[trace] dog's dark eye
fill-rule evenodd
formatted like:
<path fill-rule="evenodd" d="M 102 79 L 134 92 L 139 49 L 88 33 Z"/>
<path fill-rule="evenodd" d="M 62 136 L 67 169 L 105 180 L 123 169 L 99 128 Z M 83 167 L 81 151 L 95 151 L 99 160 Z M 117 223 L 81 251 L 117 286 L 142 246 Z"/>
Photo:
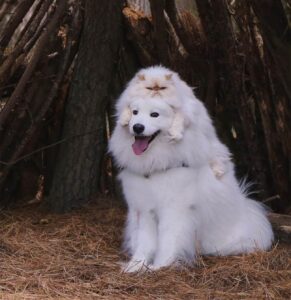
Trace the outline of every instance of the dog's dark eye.
<path fill-rule="evenodd" d="M 155 112 L 154 112 L 149 115 L 152 117 L 157 118 L 159 115 L 159 113 Z"/>
<path fill-rule="evenodd" d="M 145 87 L 149 90 L 153 90 L 153 88 L 151 87 Z"/>
<path fill-rule="evenodd" d="M 165 87 L 160 87 L 160 90 L 165 90 L 167 88 Z"/>
<path fill-rule="evenodd" d="M 136 110 L 134 110 L 132 111 L 133 115 L 137 115 L 138 113 L 138 111 Z"/>

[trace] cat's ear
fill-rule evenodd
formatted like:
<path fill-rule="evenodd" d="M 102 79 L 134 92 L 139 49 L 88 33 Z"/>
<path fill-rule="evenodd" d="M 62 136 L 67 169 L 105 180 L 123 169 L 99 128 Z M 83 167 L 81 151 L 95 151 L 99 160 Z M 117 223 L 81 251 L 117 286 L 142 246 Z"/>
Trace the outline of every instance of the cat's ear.
<path fill-rule="evenodd" d="M 171 80 L 173 75 L 172 73 L 168 73 L 170 74 L 166 74 L 165 77 L 166 80 Z"/>
<path fill-rule="evenodd" d="M 144 81 L 145 79 L 145 75 L 143 74 L 139 74 L 137 75 L 139 79 L 139 80 Z"/>

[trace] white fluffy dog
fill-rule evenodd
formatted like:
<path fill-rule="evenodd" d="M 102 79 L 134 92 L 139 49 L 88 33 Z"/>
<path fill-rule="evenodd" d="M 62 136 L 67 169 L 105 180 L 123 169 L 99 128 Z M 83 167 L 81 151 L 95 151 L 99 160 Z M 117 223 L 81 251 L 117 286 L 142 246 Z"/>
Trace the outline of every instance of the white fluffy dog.
<path fill-rule="evenodd" d="M 117 123 L 111 138 L 109 148 L 121 170 L 119 177 L 121 181 L 128 206 L 128 212 L 125 236 L 125 247 L 132 257 L 124 271 L 133 272 L 143 269 L 158 269 L 180 261 L 193 262 L 197 254 L 225 255 L 247 253 L 257 250 L 266 250 L 271 246 L 273 239 L 272 229 L 262 206 L 245 195 L 235 178 L 233 165 L 229 158 L 229 151 L 219 140 L 204 105 L 194 96 L 190 88 L 181 80 L 177 74 L 163 67 L 151 67 L 138 73 L 117 102 Z M 158 84 L 161 95 L 151 92 L 154 83 L 147 82 L 146 77 L 154 81 L 163 78 L 172 82 L 167 86 Z M 169 131 L 177 121 L 177 114 L 181 116 L 179 125 L 181 137 L 173 139 L 173 131 Z M 136 79 L 141 75 L 141 85 Z M 217 174 L 217 168 L 224 173 Z"/>

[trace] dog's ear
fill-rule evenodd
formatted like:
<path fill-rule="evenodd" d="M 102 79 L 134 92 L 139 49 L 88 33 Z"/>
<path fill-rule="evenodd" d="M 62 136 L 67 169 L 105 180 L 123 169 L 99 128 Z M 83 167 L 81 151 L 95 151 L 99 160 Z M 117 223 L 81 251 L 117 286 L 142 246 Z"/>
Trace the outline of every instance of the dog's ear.
<path fill-rule="evenodd" d="M 165 77 L 166 80 L 171 80 L 173 75 L 172 73 L 168 73 L 170 74 L 166 74 Z"/>
<path fill-rule="evenodd" d="M 139 74 L 137 75 L 139 80 L 144 81 L 145 79 L 145 75 L 143 74 Z"/>
<path fill-rule="evenodd" d="M 178 111 L 176 111 L 174 117 L 172 124 L 168 131 L 170 136 L 171 140 L 178 141 L 182 139 L 184 134 L 185 126 L 185 119 L 182 113 Z"/>
<path fill-rule="evenodd" d="M 127 126 L 129 123 L 132 115 L 131 111 L 129 107 L 124 108 L 121 112 L 121 113 L 119 117 L 119 122 L 121 125 L 122 126 Z"/>

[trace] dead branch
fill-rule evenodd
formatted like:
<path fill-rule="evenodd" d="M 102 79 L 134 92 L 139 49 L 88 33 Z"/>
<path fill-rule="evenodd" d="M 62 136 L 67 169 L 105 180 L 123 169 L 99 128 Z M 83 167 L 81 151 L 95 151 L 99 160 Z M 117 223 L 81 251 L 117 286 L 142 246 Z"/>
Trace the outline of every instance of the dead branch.
<path fill-rule="evenodd" d="M 176 5 L 175 0 L 166 0 L 165 5 L 165 10 L 175 30 L 177 35 L 182 43 L 184 47 L 187 51 L 190 54 L 193 49 L 193 41 L 189 39 L 189 35 L 185 30 L 181 21 L 179 15 Z"/>
<path fill-rule="evenodd" d="M 16 43 L 18 43 L 20 42 L 22 38 L 30 27 L 38 14 L 42 6 L 45 1 L 37 0 L 39 1 L 34 3 L 35 6 L 33 10 L 29 19 L 19 33 L 18 37 L 17 35 L 17 39 Z"/>
<path fill-rule="evenodd" d="M 165 7 L 165 0 L 150 0 L 150 4 L 151 10 L 152 20 L 154 31 L 154 38 L 158 56 L 160 61 L 166 66 L 170 65 L 169 64 L 169 56 L 167 44 L 167 37 L 166 24 L 164 11 Z"/>
<path fill-rule="evenodd" d="M 42 34 L 35 48 L 34 54 L 29 63 L 29 64 L 21 78 L 13 93 L 1 112 L 0 117 L 0 131 L 8 116 L 11 111 L 19 101 L 26 85 L 33 73 L 39 60 L 43 50 L 47 43 L 51 34 L 55 29 L 67 6 L 67 1 L 63 0 L 59 0 L 56 11 L 52 19 L 48 25 L 47 28 Z"/>
<path fill-rule="evenodd" d="M 14 72 L 10 70 L 17 61 L 17 65 L 22 64 L 26 56 L 31 49 L 35 44 L 49 21 L 49 18 L 54 11 L 50 11 L 47 13 L 48 10 L 52 2 L 51 0 L 47 0 L 42 2 L 42 6 L 39 10 L 36 17 L 34 19 L 28 29 L 21 38 L 18 42 L 16 46 L 7 57 L 2 64 L 0 71 L 0 84 L 5 85 L 9 78 L 13 76 Z M 44 21 L 43 19 L 46 13 L 49 15 Z M 17 69 L 14 65 L 14 70 Z M 7 76 L 8 73 L 11 76 Z"/>
<path fill-rule="evenodd" d="M 16 29 L 22 21 L 24 17 L 27 13 L 34 2 L 36 0 L 22 0 L 24 1 L 20 1 L 19 5 L 17 8 L 16 12 L 11 18 L 7 24 L 5 29 L 3 30 L 3 34 L 1 38 L 0 39 L 0 49 L 5 49 L 9 42 Z"/>
<path fill-rule="evenodd" d="M 34 117 L 33 122 L 30 122 L 29 128 L 25 132 L 22 138 L 15 149 L 12 152 L 10 156 L 10 162 L 6 163 L 6 167 L 4 168 L 1 175 L 0 186 L 4 183 L 7 175 L 14 164 L 23 158 L 19 158 L 25 149 L 27 145 L 34 139 L 36 134 L 42 126 L 46 114 L 51 106 L 54 99 L 59 91 L 59 89 L 64 77 L 68 70 L 76 54 L 77 49 L 78 45 L 77 41 L 81 30 L 81 21 L 80 14 L 78 10 L 76 10 L 74 16 L 72 24 L 67 37 L 66 48 L 63 52 L 62 56 L 57 59 L 61 63 L 58 67 L 58 72 L 56 76 L 55 81 L 54 79 L 50 88 L 50 92 L 47 97 L 46 100 L 40 103 L 39 99 L 42 99 L 42 97 L 35 97 L 36 99 L 35 103 L 33 103 L 33 111 Z M 18 120 L 16 118 L 15 124 L 19 126 Z M 33 89 L 31 87 L 28 91 L 33 93 Z M 8 144 L 6 141 L 6 146 L 10 145 L 8 140 Z M 34 151 L 31 153 L 36 153 L 39 151 Z M 46 147 L 42 149 L 50 148 L 49 146 Z M 63 12 L 64 6 L 63 6 L 61 11 Z M 37 81 L 34 87 L 34 89 L 37 85 Z M 25 155 L 25 158 L 31 155 Z M 30 101 L 30 98 L 27 100 Z"/>
<path fill-rule="evenodd" d="M 153 40 L 153 30 L 152 25 L 149 20 L 146 16 L 140 13 L 135 11 L 128 7 L 123 8 L 123 14 L 125 18 L 125 23 L 127 27 L 128 33 L 128 38 L 133 44 L 140 61 L 141 61 L 144 66 L 146 66 L 157 63 L 157 59 L 155 57 L 155 52 Z"/>

